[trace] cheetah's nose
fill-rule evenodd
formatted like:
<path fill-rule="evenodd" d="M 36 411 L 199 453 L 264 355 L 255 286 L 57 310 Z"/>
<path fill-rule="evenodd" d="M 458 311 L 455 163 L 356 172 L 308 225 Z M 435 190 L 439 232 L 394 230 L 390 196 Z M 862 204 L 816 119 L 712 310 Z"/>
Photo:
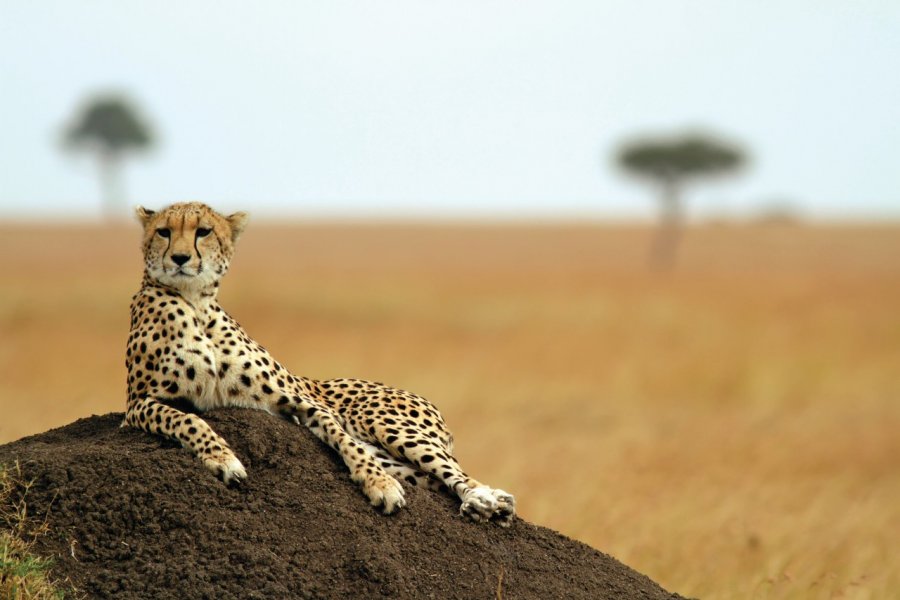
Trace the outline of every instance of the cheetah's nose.
<path fill-rule="evenodd" d="M 173 254 L 171 257 L 172 261 L 178 266 L 182 266 L 190 260 L 190 256 L 182 254 Z"/>

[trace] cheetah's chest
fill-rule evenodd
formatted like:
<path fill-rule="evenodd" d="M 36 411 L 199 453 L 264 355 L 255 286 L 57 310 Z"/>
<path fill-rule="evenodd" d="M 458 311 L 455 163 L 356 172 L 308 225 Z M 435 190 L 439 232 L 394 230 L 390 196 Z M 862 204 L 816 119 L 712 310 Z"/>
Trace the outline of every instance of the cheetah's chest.
<path fill-rule="evenodd" d="M 252 393 L 248 390 L 250 378 L 254 373 L 247 369 L 253 358 L 253 352 L 244 339 L 242 333 L 228 324 L 221 324 L 212 319 L 207 325 L 202 335 L 202 344 L 207 352 L 203 356 L 209 356 L 211 364 L 203 360 L 205 369 L 196 373 L 195 393 L 199 401 L 195 401 L 198 407 L 203 410 L 224 406 L 254 406 L 259 399 L 252 397 Z"/>
<path fill-rule="evenodd" d="M 229 349 L 227 341 L 206 325 L 207 321 L 202 314 L 198 314 L 194 327 L 187 323 L 170 342 L 166 353 L 169 375 L 173 381 L 167 389 L 170 396 L 185 398 L 200 410 L 204 411 L 223 406 L 236 404 L 234 394 L 229 399 L 229 391 L 234 389 L 236 377 L 228 357 L 235 351 Z"/>

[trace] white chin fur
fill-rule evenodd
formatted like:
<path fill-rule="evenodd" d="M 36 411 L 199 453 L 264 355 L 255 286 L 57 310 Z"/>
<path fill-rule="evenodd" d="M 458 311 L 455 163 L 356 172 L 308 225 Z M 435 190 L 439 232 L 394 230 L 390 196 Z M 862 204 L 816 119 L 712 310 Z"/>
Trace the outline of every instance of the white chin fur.
<path fill-rule="evenodd" d="M 190 273 L 180 273 L 177 271 L 170 273 L 163 269 L 158 268 L 150 269 L 150 274 L 153 279 L 167 286 L 182 289 L 205 287 L 212 283 L 216 280 L 215 274 L 210 269 L 205 269 L 198 274 Z"/>

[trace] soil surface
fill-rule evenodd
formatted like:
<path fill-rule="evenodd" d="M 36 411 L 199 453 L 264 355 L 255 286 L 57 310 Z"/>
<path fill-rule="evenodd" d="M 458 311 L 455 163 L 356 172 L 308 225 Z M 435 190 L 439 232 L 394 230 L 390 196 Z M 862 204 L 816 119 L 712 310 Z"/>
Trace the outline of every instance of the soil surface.
<path fill-rule="evenodd" d="M 407 507 L 387 518 L 369 506 L 335 453 L 302 428 L 255 410 L 226 409 L 206 414 L 205 419 L 228 441 L 249 472 L 249 479 L 240 489 L 229 489 L 214 478 L 190 453 L 175 444 L 136 430 L 119 428 L 122 414 L 96 416 L 0 447 L 0 464 L 19 462 L 25 480 L 35 481 L 26 494 L 29 516 L 47 520 L 51 530 L 36 541 L 35 553 L 54 559 L 53 574 L 87 596 L 101 598 L 377 598 L 406 599 L 439 598 L 525 598 L 644 599 L 681 598 L 612 558 L 555 532 L 517 519 L 508 530 L 492 524 L 476 524 L 458 516 L 458 502 L 445 494 L 407 487 Z"/>

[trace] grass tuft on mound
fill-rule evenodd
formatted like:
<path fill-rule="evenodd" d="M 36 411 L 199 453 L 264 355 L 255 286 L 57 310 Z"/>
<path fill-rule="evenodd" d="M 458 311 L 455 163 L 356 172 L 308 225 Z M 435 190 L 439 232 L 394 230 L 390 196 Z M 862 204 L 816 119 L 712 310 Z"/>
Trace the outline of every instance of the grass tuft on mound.
<path fill-rule="evenodd" d="M 49 575 L 49 570 L 52 561 L 35 556 L 31 551 L 34 540 L 49 529 L 46 522 L 36 523 L 28 517 L 28 509 L 26 499 L 31 482 L 26 482 L 22 477 L 18 462 L 11 467 L 0 465 L 0 519 L 2 523 L 0 531 L 0 598 L 5 599 L 40 600 L 65 598 L 65 593 Z"/>

